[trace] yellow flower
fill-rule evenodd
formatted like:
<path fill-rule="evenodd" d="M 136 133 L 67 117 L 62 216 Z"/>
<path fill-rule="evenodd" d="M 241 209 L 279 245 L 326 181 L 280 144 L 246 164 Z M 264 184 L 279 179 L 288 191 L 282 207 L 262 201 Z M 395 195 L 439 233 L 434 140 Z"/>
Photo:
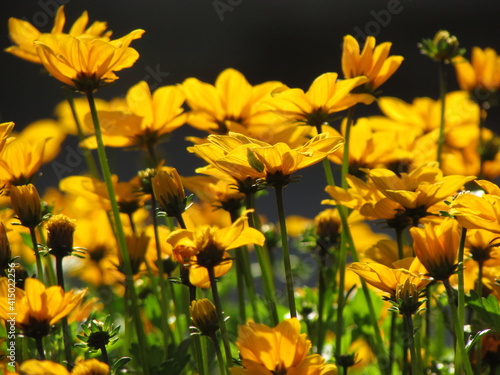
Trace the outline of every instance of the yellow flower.
<path fill-rule="evenodd" d="M 21 371 L 26 375 L 109 375 L 110 369 L 108 365 L 95 359 L 90 359 L 78 362 L 70 373 L 63 365 L 47 360 L 40 361 L 38 360 L 31 359 L 24 362 L 21 366 Z"/>
<path fill-rule="evenodd" d="M 49 249 L 50 253 L 56 257 L 62 257 L 71 255 L 73 251 L 73 236 L 76 226 L 75 221 L 62 214 L 58 214 L 50 217 L 46 224 L 47 236 L 47 246 Z"/>
<path fill-rule="evenodd" d="M 350 265 L 348 269 L 354 272 L 364 279 L 369 284 L 389 294 L 391 298 L 395 298 L 399 286 L 404 284 L 407 279 L 416 286 L 418 291 L 422 291 L 430 281 L 422 276 L 425 270 L 418 258 L 405 258 L 405 259 L 395 262 L 392 267 L 388 267 L 382 264 L 374 262 L 355 262 Z"/>
<path fill-rule="evenodd" d="M 182 106 L 185 98 L 183 93 L 179 86 L 164 86 L 156 89 L 152 95 L 147 82 L 142 81 L 128 90 L 126 97 L 126 108 L 114 110 L 110 109 L 98 111 L 98 116 L 102 125 L 103 145 L 111 147 L 137 147 L 149 150 L 176 129 L 186 122 L 186 115 Z M 82 147 L 93 149 L 97 148 L 96 137 L 92 136 L 81 143 Z M 91 122 L 91 117 L 87 115 L 86 120 Z M 89 128 L 93 124 L 87 124 Z"/>
<path fill-rule="evenodd" d="M 192 319 L 195 326 L 200 330 L 201 334 L 208 336 L 212 338 L 215 333 L 219 328 L 219 324 L 218 319 L 216 308 L 212 302 L 208 299 L 204 298 L 199 300 L 192 300 L 190 307 L 190 314 Z"/>
<path fill-rule="evenodd" d="M 13 186 L 10 187 L 10 193 L 11 205 L 22 225 L 28 228 L 34 228 L 40 224 L 42 220 L 42 209 L 41 200 L 36 188 L 32 183 L 27 185 Z"/>
<path fill-rule="evenodd" d="M 66 293 L 60 286 L 53 286 L 46 288 L 41 281 L 33 278 L 26 278 L 24 290 L 16 288 L 16 302 L 15 306 L 16 318 L 16 327 L 22 330 L 24 335 L 28 337 L 40 338 L 49 334 L 51 326 L 55 324 L 70 313 L 81 301 L 86 291 L 76 293 L 72 290 Z M 0 300 L 0 319 L 10 319 L 6 311 L 10 311 L 7 302 L 7 278 L 1 280 L 0 296 L 3 292 L 4 294 Z"/>
<path fill-rule="evenodd" d="M 463 193 L 459 195 L 451 203 L 449 213 L 456 217 L 461 226 L 468 229 L 485 229 L 496 233 L 500 233 L 500 190 L 497 185 L 487 181 L 481 180 L 475 181 L 488 192 L 481 196 L 470 193 Z"/>
<path fill-rule="evenodd" d="M 3 221 L 0 221 L 0 276 L 7 276 L 5 271 L 8 267 L 8 265 L 12 260 L 12 253 L 10 244 L 9 240 L 7 236 L 7 232 L 5 227 Z"/>
<path fill-rule="evenodd" d="M 66 135 L 65 134 L 57 122 L 51 119 L 42 119 L 29 124 L 16 136 L 16 140 L 20 140 L 35 145 L 40 142 L 41 138 L 46 141 L 43 154 L 42 162 L 43 164 L 48 163 L 55 159 L 61 149 L 61 145 L 65 139 Z M 39 136 L 43 134 L 43 138 Z"/>
<path fill-rule="evenodd" d="M 426 223 L 423 228 L 417 227 L 410 228 L 410 232 L 412 236 L 414 251 L 416 255 L 427 270 L 429 275 L 437 280 L 446 280 L 456 271 L 458 246 L 460 237 L 460 231 L 458 223 L 455 219 L 448 218 L 444 218 L 441 223 Z"/>
<path fill-rule="evenodd" d="M 34 43 L 42 33 L 27 21 L 11 17 L 8 24 L 9 28 L 9 35 L 15 45 L 5 49 L 5 51 L 28 61 L 36 63 L 42 63 L 37 53 Z M 107 23 L 97 21 L 88 27 L 87 26 L 89 18 L 86 10 L 75 22 L 70 29 L 69 34 L 75 37 L 88 38 L 100 38 L 108 41 L 112 31 L 106 31 Z M 60 6 L 55 16 L 54 23 L 51 33 L 55 35 L 63 33 L 63 29 L 66 21 L 64 11 L 64 6 Z"/>
<path fill-rule="evenodd" d="M 312 345 L 305 335 L 300 333 L 300 323 L 297 318 L 290 318 L 283 321 L 273 328 L 260 324 L 250 322 L 246 325 L 239 327 L 238 338 L 236 344 L 240 352 L 243 368 L 230 368 L 231 374 L 236 375 L 248 374 L 257 375 L 279 374 L 296 375 L 333 375 L 338 373 L 335 365 L 329 364 L 318 354 L 308 355 Z"/>
<path fill-rule="evenodd" d="M 454 65 L 459 85 L 462 90 L 473 92 L 476 90 L 485 90 L 490 92 L 494 92 L 500 88 L 500 58 L 495 50 L 491 48 L 486 48 L 483 50 L 478 47 L 472 47 L 471 62 L 462 57 L 455 60 Z"/>
<path fill-rule="evenodd" d="M 202 82 L 195 78 L 188 78 L 182 84 L 182 88 L 186 95 L 188 105 L 191 109 L 188 119 L 188 123 L 195 128 L 214 134 L 225 134 L 230 131 L 248 134 L 247 129 L 255 126 L 272 124 L 277 121 L 269 110 L 259 107 L 260 103 L 271 98 L 271 91 L 284 85 L 279 82 L 273 81 L 251 86 L 242 74 L 234 69 L 225 69 L 216 79 L 215 86 Z"/>
<path fill-rule="evenodd" d="M 232 261 L 228 250 L 234 249 L 244 245 L 255 244 L 263 246 L 265 239 L 263 234 L 257 230 L 248 226 L 246 212 L 241 217 L 234 222 L 230 227 L 220 228 L 209 226 L 205 226 L 199 227 L 194 230 L 183 229 L 172 232 L 167 238 L 167 242 L 171 244 L 173 248 L 173 253 L 179 263 L 189 269 L 189 276 L 191 284 L 203 288 L 210 288 L 210 283 L 207 268 L 214 268 L 215 272 L 215 277 L 219 277 L 228 272 L 232 265 Z"/>
<path fill-rule="evenodd" d="M 400 66 L 404 58 L 401 56 L 388 56 L 392 43 L 388 42 L 383 43 L 376 46 L 376 39 L 372 36 L 368 36 L 362 52 L 360 54 L 360 47 L 356 39 L 350 35 L 346 35 L 344 39 L 342 58 L 342 70 L 346 79 L 362 76 L 366 76 L 369 80 L 365 85 L 365 91 L 371 93 L 389 79 Z"/>
<path fill-rule="evenodd" d="M 138 52 L 129 46 L 133 40 L 141 37 L 145 30 L 138 29 L 119 39 L 113 40 L 108 42 L 100 39 L 79 39 L 69 35 L 62 35 L 42 34 L 35 43 L 35 47 L 43 65 L 56 79 L 82 92 L 92 92 L 101 86 L 109 84 L 118 79 L 114 72 L 132 66 L 139 56 Z"/>
<path fill-rule="evenodd" d="M 5 123 L 0 123 L 0 155 L 2 155 L 3 150 L 5 146 L 13 140 L 14 140 L 14 137 L 11 137 L 11 133 L 14 127 L 14 122 L 3 122 Z"/>
<path fill-rule="evenodd" d="M 67 100 L 64 100 L 57 105 L 54 111 L 58 121 L 58 125 L 65 134 L 77 135 L 78 131 L 74 116 L 70 106 Z M 87 116 L 90 116 L 90 109 L 88 99 L 83 97 L 78 97 L 73 99 L 76 115 L 81 128 L 81 130 L 84 135 L 91 135 L 95 132 L 93 123 L 88 125 L 85 120 Z M 97 111 L 118 111 L 126 108 L 123 98 L 116 98 L 109 102 L 98 98 L 94 98 Z M 106 127 L 101 124 L 102 128 L 102 131 L 107 131 Z"/>
<path fill-rule="evenodd" d="M 85 198 L 91 204 L 95 207 L 101 208 L 107 211 L 111 210 L 109 198 L 105 183 L 95 178 L 83 176 L 70 176 L 61 180 L 59 184 L 61 191 Z M 120 211 L 127 214 L 131 214 L 143 206 L 146 197 L 139 194 L 139 181 L 137 177 L 132 178 L 129 182 L 118 182 L 117 176 L 113 175 L 112 180 Z"/>
<path fill-rule="evenodd" d="M 265 104 L 286 118 L 294 121 L 300 124 L 318 127 L 329 121 L 331 114 L 344 110 L 359 102 L 369 104 L 375 100 L 373 96 L 366 94 L 353 94 L 351 93 L 355 88 L 368 82 L 370 80 L 366 77 L 359 77 L 337 81 L 338 73 L 325 73 L 314 80 L 307 92 L 297 88 L 291 89 L 286 89 L 275 93 L 272 99 Z"/>
<path fill-rule="evenodd" d="M 44 157 L 47 139 L 40 138 L 34 142 L 20 139 L 15 139 L 6 145 L 3 151 L 0 161 L 0 180 L 2 184 L 8 184 L 19 185 L 26 184 L 33 181 L 38 175 L 39 170 L 45 158 Z"/>
<path fill-rule="evenodd" d="M 181 179 L 176 169 L 172 168 L 170 171 L 162 170 L 158 171 L 154 177 L 151 180 L 154 195 L 160 208 L 166 212 L 168 216 L 175 217 L 179 217 L 186 209 L 186 197 Z"/>

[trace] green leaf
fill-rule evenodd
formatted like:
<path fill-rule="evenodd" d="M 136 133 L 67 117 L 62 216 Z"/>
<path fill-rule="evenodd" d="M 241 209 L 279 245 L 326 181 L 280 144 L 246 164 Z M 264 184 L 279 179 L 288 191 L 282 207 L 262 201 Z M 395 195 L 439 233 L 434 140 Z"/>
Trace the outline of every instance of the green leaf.
<path fill-rule="evenodd" d="M 111 373 L 113 374 L 117 374 L 118 370 L 119 370 L 125 366 L 131 359 L 130 357 L 121 357 L 114 363 L 111 369 Z"/>
<path fill-rule="evenodd" d="M 480 297 L 475 291 L 471 290 L 470 296 L 466 296 L 466 301 L 469 306 L 475 311 L 479 320 L 483 322 L 486 326 L 491 328 L 496 333 L 500 333 L 500 306 L 499 302 L 493 295 L 489 295 L 488 298 Z"/>
<path fill-rule="evenodd" d="M 264 165 L 255 155 L 251 150 L 252 149 L 247 149 L 247 159 L 251 167 L 255 170 L 260 173 L 264 171 Z"/>
<path fill-rule="evenodd" d="M 486 329 L 476 333 L 471 339 L 469 339 L 466 345 L 466 350 L 469 352 L 472 346 L 483 336 L 487 333 L 491 331 L 491 329 Z"/>

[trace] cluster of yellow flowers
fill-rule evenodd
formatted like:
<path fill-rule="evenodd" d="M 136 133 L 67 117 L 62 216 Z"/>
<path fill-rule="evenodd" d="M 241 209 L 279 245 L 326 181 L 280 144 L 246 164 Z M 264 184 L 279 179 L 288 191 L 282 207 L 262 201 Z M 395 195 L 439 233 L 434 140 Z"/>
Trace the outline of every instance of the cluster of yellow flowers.
<path fill-rule="evenodd" d="M 51 33 L 42 33 L 26 21 L 10 18 L 9 33 L 14 44 L 6 51 L 41 66 L 71 92 L 56 109 L 58 120 L 41 120 L 14 134 L 14 122 L 0 124 L 0 318 L 6 339 L 0 342 L 0 368 L 6 374 L 108 374 L 126 366 L 140 374 L 210 374 L 217 366 L 221 374 L 291 374 L 296 375 L 427 373 L 446 367 L 458 374 L 495 373 L 498 365 L 499 336 L 500 264 L 496 251 L 500 229 L 500 189 L 493 181 L 500 176 L 500 137 L 486 127 L 488 110 L 495 105 L 500 83 L 500 59 L 494 50 L 474 48 L 468 63 L 455 37 L 441 30 L 433 40 L 424 40 L 420 49 L 446 69 L 453 63 L 461 91 L 447 92 L 443 82 L 440 99 L 416 98 L 411 104 L 394 97 L 380 97 L 380 86 L 397 71 L 404 57 L 390 55 L 391 42 L 377 45 L 374 37 L 368 37 L 362 50 L 353 36 L 345 36 L 341 65 L 343 75 L 325 72 L 314 80 L 307 91 L 273 81 L 252 86 L 240 72 L 230 68 L 221 72 L 213 85 L 194 78 L 152 91 L 144 80 L 132 86 L 123 97 L 104 102 L 94 96 L 119 77 L 114 73 L 133 66 L 140 54 L 129 45 L 145 33 L 138 29 L 116 40 L 103 21 L 89 25 L 86 11 L 66 33 L 64 7 L 59 7 Z M 283 187 L 298 181 L 295 172 L 321 162 L 328 184 L 306 194 L 318 194 L 325 190 L 331 197 L 321 203 L 336 206 L 319 213 L 314 220 L 284 216 Z M 35 181 L 43 164 L 55 160 L 66 137 L 77 135 L 89 173 L 66 177 L 39 196 Z M 205 138 L 191 136 L 188 150 L 208 163 L 192 176 L 182 176 L 160 156 L 158 149 L 174 130 L 186 124 L 208 134 Z M 105 147 L 143 149 L 148 163 L 128 182 L 112 174 Z M 258 198 L 267 187 L 275 190 L 279 225 L 277 229 L 258 214 Z M 300 265 L 295 258 L 315 259 L 317 285 L 299 285 Z M 354 119 L 354 107 L 376 102 L 382 114 Z M 395 237 L 373 231 L 368 221 L 382 222 Z M 466 345 L 465 325 L 475 337 Z M 299 239 L 291 249 L 289 235 Z M 464 315 L 467 305 L 475 321 Z"/>

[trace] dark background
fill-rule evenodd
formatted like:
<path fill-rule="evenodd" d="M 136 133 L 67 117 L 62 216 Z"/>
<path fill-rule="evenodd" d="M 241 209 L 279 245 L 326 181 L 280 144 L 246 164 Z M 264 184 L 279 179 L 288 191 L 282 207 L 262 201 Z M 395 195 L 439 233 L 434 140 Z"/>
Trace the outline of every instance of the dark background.
<path fill-rule="evenodd" d="M 141 55 L 134 67 L 117 73 L 120 78 L 114 85 L 100 90 L 96 96 L 106 99 L 124 95 L 130 86 L 145 78 L 152 87 L 180 83 L 188 77 L 194 77 L 213 84 L 218 74 L 227 67 L 239 69 L 253 85 L 269 80 L 279 80 L 291 87 L 307 88 L 315 77 L 330 71 L 341 72 L 340 60 L 343 35 L 352 34 L 362 42 L 365 34 L 375 35 L 377 42 L 389 41 L 393 43 L 391 54 L 403 55 L 406 59 L 397 73 L 382 87 L 384 95 L 399 97 L 407 101 L 419 96 L 438 97 L 437 65 L 419 53 L 417 43 L 423 38 L 431 38 L 440 29 L 446 29 L 457 36 L 462 46 L 469 51 L 472 46 L 491 47 L 500 52 L 500 1 L 447 0 L 439 1 L 396 0 L 322 1 L 191 0 L 163 1 L 156 0 L 138 1 L 23 0 L 3 2 L 0 15 L 0 43 L 2 49 L 10 45 L 6 22 L 10 16 L 28 20 L 44 32 L 50 32 L 57 5 L 65 4 L 68 26 L 85 10 L 89 11 L 91 21 L 107 21 L 115 39 L 139 27 L 147 30 L 143 38 L 132 43 Z M 17 131 L 35 120 L 53 116 L 53 108 L 63 99 L 58 81 L 41 74 L 40 66 L 26 62 L 6 53 L 0 53 L 0 121 L 15 121 Z M 285 192 L 287 213 L 313 216 L 319 210 L 325 184 L 321 168 L 314 167 L 302 173 L 303 182 L 289 186 Z M 176 166 L 183 175 L 193 175 L 195 168 L 204 164 L 184 150 L 189 144 L 183 137 L 196 133 L 187 125 L 173 133 L 170 142 L 160 145 L 171 165 Z M 139 153 L 110 150 L 112 163 L 122 180 L 131 178 L 143 164 Z M 44 174 L 37 183 L 40 188 L 58 183 L 53 168 L 49 165 L 43 168 Z M 498 109 L 493 109 L 486 126 L 497 129 Z M 379 114 L 375 104 L 358 111 L 359 115 Z M 456 89 L 453 69 L 449 69 L 449 88 Z M 64 150 L 59 160 L 64 162 L 66 156 Z M 81 168 L 75 168 L 75 174 L 83 170 L 83 162 Z M 68 142 L 74 148 L 75 141 L 71 138 Z"/>

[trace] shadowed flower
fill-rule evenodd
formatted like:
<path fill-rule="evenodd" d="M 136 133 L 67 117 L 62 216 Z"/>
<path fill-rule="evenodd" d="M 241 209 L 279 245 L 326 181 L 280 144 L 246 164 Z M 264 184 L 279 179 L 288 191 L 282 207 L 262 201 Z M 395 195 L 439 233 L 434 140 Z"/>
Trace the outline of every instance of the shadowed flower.
<path fill-rule="evenodd" d="M 410 228 L 410 232 L 413 239 L 413 245 L 415 254 L 427 270 L 427 274 L 437 280 L 446 280 L 456 271 L 457 265 L 457 257 L 460 234 L 460 230 L 458 222 L 454 219 L 449 218 L 445 218 L 439 223 L 426 223 L 423 228 L 417 227 Z"/>
<path fill-rule="evenodd" d="M 91 92 L 118 79 L 114 72 L 132 66 L 139 56 L 138 52 L 129 46 L 133 40 L 140 38 L 145 31 L 138 29 L 119 39 L 113 40 L 108 42 L 100 39 L 79 39 L 69 35 L 62 35 L 42 34 L 35 43 L 36 49 L 42 63 L 49 73 L 65 84 L 85 93 Z"/>
<path fill-rule="evenodd" d="M 42 206 L 40 197 L 36 188 L 32 183 L 27 185 L 13 186 L 10 187 L 10 193 L 11 205 L 22 225 L 28 228 L 34 228 L 40 224 L 42 220 Z"/>
<path fill-rule="evenodd" d="M 389 56 L 389 54 L 392 43 L 388 42 L 382 43 L 376 46 L 376 39 L 372 36 L 367 36 L 362 53 L 360 47 L 356 39 L 350 35 L 346 35 L 344 39 L 342 58 L 342 71 L 346 79 L 365 76 L 370 80 L 362 86 L 356 88 L 355 92 L 366 92 L 372 94 L 380 86 L 390 78 L 400 66 L 403 60 L 403 56 Z"/>
<path fill-rule="evenodd" d="M 33 278 L 28 278 L 25 282 L 25 289 L 23 290 L 16 288 L 16 302 L 15 306 L 16 318 L 16 327 L 22 330 L 25 336 L 38 339 L 49 334 L 51 326 L 55 324 L 70 313 L 81 301 L 86 291 L 76 293 L 72 290 L 66 293 L 60 286 L 53 286 L 46 288 L 41 281 Z M 0 289 L 0 293 L 5 293 L 0 300 L 0 318 L 5 319 L 9 319 L 9 306 L 7 302 L 7 279 L 5 278 L 0 282 L 5 283 Z"/>
<path fill-rule="evenodd" d="M 172 245 L 174 256 L 178 262 L 190 271 L 189 276 L 191 284 L 201 288 L 209 288 L 210 284 L 208 272 L 207 268 L 214 268 L 215 277 L 219 277 L 228 272 L 232 265 L 232 260 L 228 250 L 234 249 L 244 245 L 255 244 L 262 246 L 265 241 L 264 235 L 259 231 L 248 226 L 246 212 L 241 217 L 234 222 L 230 227 L 220 228 L 209 226 L 205 226 L 199 227 L 192 231 L 184 229 L 174 231 L 168 237 L 166 241 Z"/>
<path fill-rule="evenodd" d="M 187 207 L 187 200 L 181 179 L 176 169 L 172 168 L 170 171 L 162 170 L 158 171 L 155 176 L 151 178 L 151 183 L 153 190 L 154 196 L 156 199 L 160 208 L 166 212 L 167 216 L 179 218 Z"/>
<path fill-rule="evenodd" d="M 194 324 L 199 330 L 202 335 L 208 336 L 211 338 L 215 338 L 215 333 L 219 328 L 219 323 L 216 308 L 212 302 L 208 299 L 204 298 L 199 300 L 192 300 L 189 310 L 190 309 L 191 318 Z"/>
<path fill-rule="evenodd" d="M 9 30 L 9 36 L 15 45 L 5 49 L 5 51 L 25 60 L 35 63 L 41 63 L 41 61 L 35 47 L 34 43 L 42 33 L 28 22 L 24 20 L 11 17 L 8 22 Z M 75 37 L 86 38 L 99 38 L 108 41 L 112 31 L 106 31 L 107 23 L 97 21 L 93 23 L 88 27 L 87 26 L 89 19 L 87 11 L 84 11 L 80 17 L 75 22 L 70 29 L 69 34 Z M 57 11 L 54 21 L 54 25 L 50 33 L 54 35 L 62 34 L 66 19 L 64 11 L 64 6 L 60 6 Z"/>
<path fill-rule="evenodd" d="M 307 355 L 312 346 L 306 335 L 300 333 L 300 321 L 296 318 L 291 318 L 283 321 L 273 328 L 260 324 L 250 322 L 246 325 L 239 327 L 238 338 L 236 344 L 240 352 L 243 368 L 230 368 L 231 374 L 236 375 L 250 374 L 255 375 L 284 374 L 291 375 L 333 375 L 338 373 L 335 365 L 326 363 L 325 359 L 318 354 Z"/>

